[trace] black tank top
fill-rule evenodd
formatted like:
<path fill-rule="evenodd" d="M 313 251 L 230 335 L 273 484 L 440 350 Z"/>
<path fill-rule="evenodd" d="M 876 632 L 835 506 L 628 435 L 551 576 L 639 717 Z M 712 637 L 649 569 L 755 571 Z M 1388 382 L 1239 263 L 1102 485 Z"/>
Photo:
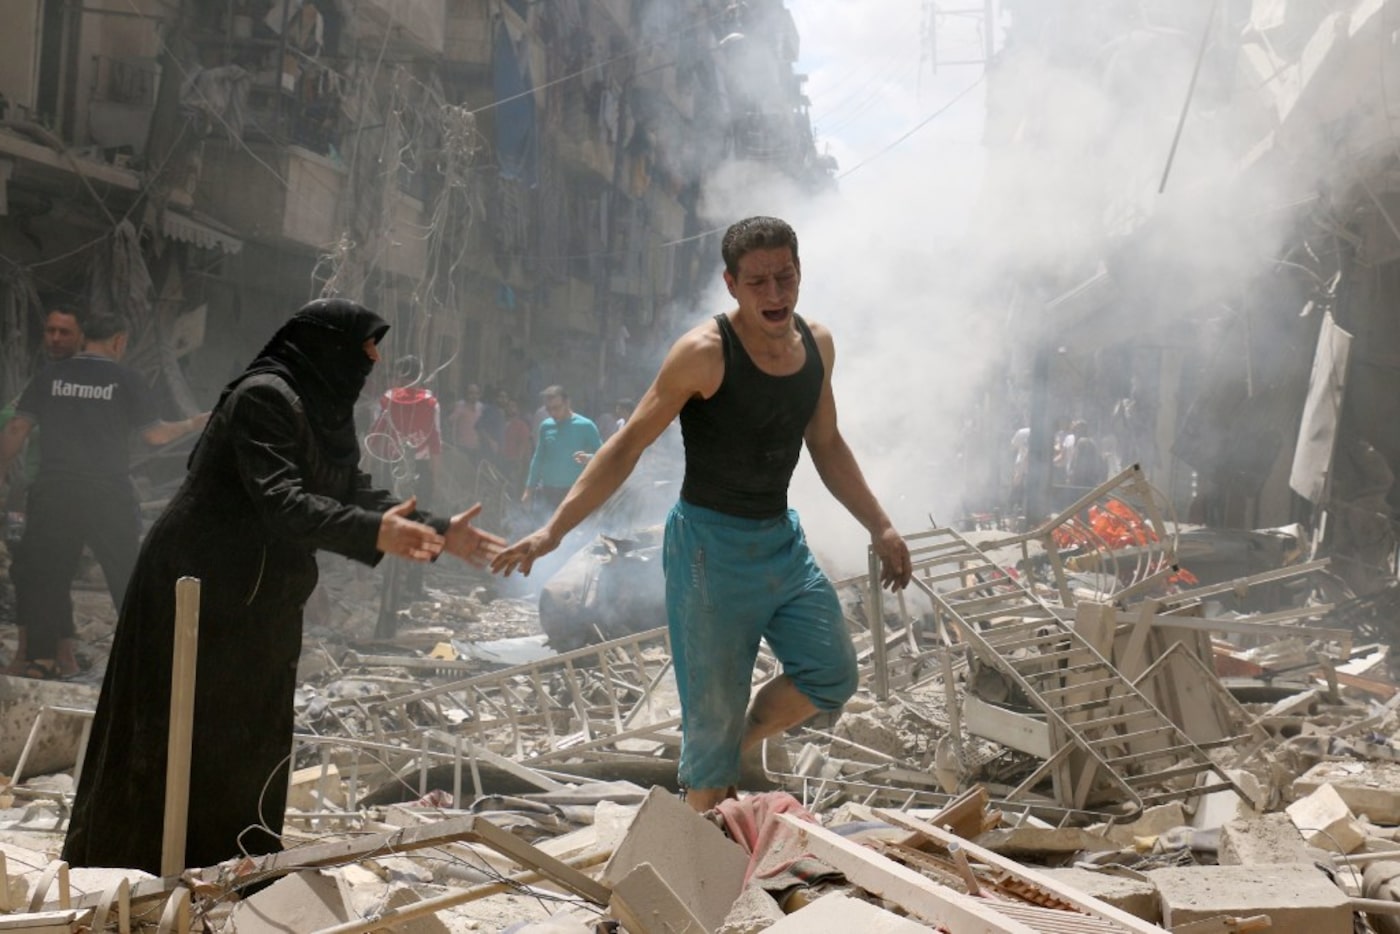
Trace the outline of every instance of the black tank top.
<path fill-rule="evenodd" d="M 691 399 L 680 412 L 685 452 L 685 473 L 681 496 L 686 502 L 727 514 L 750 518 L 771 518 L 786 512 L 788 486 L 800 455 L 804 433 L 817 407 L 824 376 L 824 366 L 810 329 L 800 317 L 794 316 L 807 358 L 796 374 L 775 377 L 760 370 L 747 353 L 726 314 L 715 316 L 722 339 L 725 372 L 718 390 L 708 399 Z"/>

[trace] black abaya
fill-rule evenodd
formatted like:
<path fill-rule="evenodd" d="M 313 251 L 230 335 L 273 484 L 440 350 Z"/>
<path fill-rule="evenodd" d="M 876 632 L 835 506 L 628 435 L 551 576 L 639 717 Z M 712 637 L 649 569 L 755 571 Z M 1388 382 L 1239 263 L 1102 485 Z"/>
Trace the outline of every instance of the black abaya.
<path fill-rule="evenodd" d="M 125 867 L 160 872 L 176 580 L 187 575 L 202 580 L 186 866 L 211 865 L 242 853 L 260 854 L 279 850 L 291 747 L 296 664 L 301 650 L 302 610 L 316 583 L 315 549 L 327 549 L 373 566 L 382 555 L 375 546 L 383 512 L 395 503 L 390 493 L 371 489 L 367 476 L 338 456 L 307 412 L 304 399 L 277 368 L 250 368 L 221 399 L 194 454 L 187 479 L 145 540 L 118 622 L 63 854 L 70 865 Z M 358 392 L 363 376 L 341 392 Z M 349 348 L 358 335 L 350 333 L 343 342 Z"/>

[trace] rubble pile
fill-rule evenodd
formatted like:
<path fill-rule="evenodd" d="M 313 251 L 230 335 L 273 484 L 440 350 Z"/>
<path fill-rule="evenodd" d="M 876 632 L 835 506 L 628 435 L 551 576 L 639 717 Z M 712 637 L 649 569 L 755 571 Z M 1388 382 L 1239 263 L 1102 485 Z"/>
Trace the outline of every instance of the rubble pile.
<path fill-rule="evenodd" d="M 547 645 L 529 601 L 434 589 L 402 614 L 397 638 L 366 643 L 376 610 L 344 580 L 321 622 L 308 627 L 284 852 L 154 879 L 56 865 L 71 779 L 28 768 L 9 785 L 0 840 L 8 886 L 0 926 L 58 931 L 113 926 L 123 911 L 175 930 L 419 931 L 612 932 L 1041 931 L 1396 931 L 1400 915 L 1400 690 L 1392 681 L 1378 600 L 1360 607 L 1286 529 L 1264 531 L 1284 563 L 1223 580 L 1212 566 L 1210 536 L 1167 524 L 1139 471 L 1127 470 L 1043 527 L 1021 535 L 935 528 L 909 537 L 917 569 L 913 589 L 892 599 L 865 577 L 839 583 L 862 666 L 862 690 L 844 709 L 769 740 L 744 768 L 744 795 L 701 817 L 675 794 L 680 722 L 665 628 L 646 628 L 560 653 Z M 772 657 L 760 657 L 755 685 L 778 673 Z M 1190 568 L 1177 551 L 1192 533 Z"/>

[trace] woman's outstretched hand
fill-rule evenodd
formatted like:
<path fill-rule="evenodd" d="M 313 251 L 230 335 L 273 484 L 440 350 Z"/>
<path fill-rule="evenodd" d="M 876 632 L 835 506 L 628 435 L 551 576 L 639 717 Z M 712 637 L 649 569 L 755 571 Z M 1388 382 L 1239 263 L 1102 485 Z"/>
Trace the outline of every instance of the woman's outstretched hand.
<path fill-rule="evenodd" d="M 483 509 L 479 502 L 463 512 L 452 517 L 446 537 L 443 550 L 476 567 L 484 568 L 497 556 L 505 545 L 504 539 L 474 527 L 471 522 Z"/>
<path fill-rule="evenodd" d="M 444 547 L 445 539 L 429 526 L 407 517 L 416 510 L 416 497 L 411 497 L 387 510 L 382 517 L 377 539 L 376 546 L 382 553 L 417 561 L 428 561 L 440 554 Z"/>

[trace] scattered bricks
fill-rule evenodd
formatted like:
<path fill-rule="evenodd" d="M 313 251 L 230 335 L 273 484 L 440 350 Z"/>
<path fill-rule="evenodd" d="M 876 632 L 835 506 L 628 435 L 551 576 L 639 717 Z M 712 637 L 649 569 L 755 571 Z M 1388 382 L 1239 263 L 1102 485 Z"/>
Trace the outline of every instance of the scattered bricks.
<path fill-rule="evenodd" d="M 1123 875 L 1076 868 L 1040 869 L 1039 871 L 1059 882 L 1065 884 L 1150 923 L 1161 923 L 1161 906 L 1156 887 L 1148 881 Z"/>
<path fill-rule="evenodd" d="M 1355 820 L 1351 811 L 1336 789 L 1331 784 L 1323 784 L 1314 792 L 1288 806 L 1285 812 L 1303 836 L 1308 845 L 1344 854 L 1353 852 L 1365 843 L 1365 834 Z"/>
<path fill-rule="evenodd" d="M 763 934 L 775 923 L 782 920 L 785 916 L 781 906 L 767 891 L 756 885 L 750 884 L 733 904 L 717 934 Z"/>
<path fill-rule="evenodd" d="M 836 893 L 822 897 L 767 928 L 767 934 L 879 934 L 924 934 L 929 930 L 928 926 L 895 914 L 863 900 Z"/>
<path fill-rule="evenodd" d="M 1331 784 L 1355 815 L 1364 815 L 1373 823 L 1385 825 L 1400 825 L 1400 764 L 1380 762 L 1337 761 L 1319 763 L 1294 781 L 1291 788 L 1295 797 L 1309 795 L 1325 784 Z"/>
<path fill-rule="evenodd" d="M 1312 862 L 1304 838 L 1287 814 L 1276 812 L 1249 819 L 1231 821 L 1222 828 L 1217 861 L 1222 865 L 1262 865 Z"/>
<path fill-rule="evenodd" d="M 749 857 L 742 847 L 732 841 L 714 824 L 702 817 L 664 788 L 653 788 L 639 809 L 626 836 L 604 868 L 603 884 L 615 886 L 642 863 L 649 863 L 708 931 L 717 930 L 742 890 Z"/>
<path fill-rule="evenodd" d="M 350 919 L 349 895 L 342 877 L 337 873 L 324 873 L 313 870 L 305 870 L 281 879 L 267 888 L 238 903 L 230 916 L 231 928 L 241 934 L 279 934 L 314 931 L 344 923 Z"/>
<path fill-rule="evenodd" d="M 1207 920 L 1224 915 L 1243 917 L 1265 914 L 1271 918 L 1270 934 L 1352 934 L 1352 914 L 1347 895 L 1312 865 L 1276 865 L 1272 866 L 1190 866 L 1152 870 L 1146 874 L 1157 886 L 1161 900 L 1163 925 L 1170 929 L 1188 923 Z"/>
<path fill-rule="evenodd" d="M 703 925 L 690 911 L 677 893 L 664 881 L 651 864 L 645 862 L 638 865 L 613 886 L 609 909 L 612 916 L 619 920 L 630 934 L 669 934 L 674 931 L 689 934 L 706 934 L 716 929 Z"/>

